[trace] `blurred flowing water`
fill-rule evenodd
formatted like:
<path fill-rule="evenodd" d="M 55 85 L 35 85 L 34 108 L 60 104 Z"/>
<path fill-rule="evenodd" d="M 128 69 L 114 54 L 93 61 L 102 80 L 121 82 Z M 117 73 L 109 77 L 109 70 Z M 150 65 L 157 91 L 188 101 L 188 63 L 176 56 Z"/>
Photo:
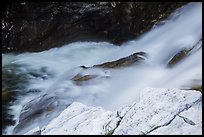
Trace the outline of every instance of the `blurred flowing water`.
<path fill-rule="evenodd" d="M 177 10 L 166 19 L 163 24 L 155 25 L 151 30 L 140 37 L 134 40 L 124 43 L 120 47 L 106 42 L 77 42 L 66 45 L 60 48 L 55 48 L 45 51 L 36 53 L 10 54 L 2 54 L 2 95 L 8 92 L 14 97 L 5 104 L 6 110 L 2 110 L 6 115 L 10 114 L 14 116 L 17 125 L 22 106 L 31 100 L 45 93 L 54 94 L 62 98 L 71 98 L 75 101 L 79 101 L 88 105 L 97 106 L 101 106 L 106 109 L 113 110 L 125 104 L 130 103 L 133 101 L 139 101 L 139 97 L 140 89 L 145 87 L 170 88 L 189 89 L 195 86 L 202 86 L 202 3 L 197 2 L 186 5 Z M 97 75 L 106 76 L 111 76 L 107 79 L 93 79 L 87 84 L 80 86 L 73 83 L 70 79 L 83 69 L 79 67 L 83 65 L 89 67 L 101 63 L 113 61 L 140 51 L 147 53 L 144 63 L 115 69 L 107 69 L 103 68 L 93 69 L 89 73 L 97 73 Z M 193 48 L 189 54 L 189 55 L 172 67 L 167 67 L 170 60 L 179 52 L 184 49 L 191 49 Z M 9 126 L 4 134 L 12 134 L 13 126 Z"/>

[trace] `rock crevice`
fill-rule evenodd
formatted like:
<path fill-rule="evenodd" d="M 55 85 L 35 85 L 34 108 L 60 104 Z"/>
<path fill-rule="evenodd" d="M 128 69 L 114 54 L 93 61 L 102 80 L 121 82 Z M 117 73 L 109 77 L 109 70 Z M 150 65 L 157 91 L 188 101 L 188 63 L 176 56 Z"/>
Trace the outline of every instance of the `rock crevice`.
<path fill-rule="evenodd" d="M 155 130 L 157 130 L 157 129 L 162 127 L 169 126 L 176 117 L 180 117 L 181 118 L 187 123 L 191 125 L 195 125 L 195 123 L 191 120 L 182 116 L 179 115 L 180 113 L 188 110 L 189 109 L 195 104 L 201 101 L 201 98 L 200 98 L 191 104 L 187 104 L 184 109 L 180 110 L 177 114 L 175 114 L 171 120 L 166 123 L 162 125 L 157 126 L 150 130 L 145 133 L 146 134 L 148 134 Z"/>

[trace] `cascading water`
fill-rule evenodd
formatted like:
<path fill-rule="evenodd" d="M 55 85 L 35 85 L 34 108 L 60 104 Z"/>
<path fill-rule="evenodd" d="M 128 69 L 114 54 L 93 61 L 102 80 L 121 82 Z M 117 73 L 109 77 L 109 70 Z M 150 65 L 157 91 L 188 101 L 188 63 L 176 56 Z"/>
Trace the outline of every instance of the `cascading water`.
<path fill-rule="evenodd" d="M 19 65 L 19 73 L 28 73 L 45 70 L 39 73 L 40 77 L 31 76 L 27 79 L 30 83 L 26 85 L 26 91 L 32 91 L 29 89 L 37 89 L 42 92 L 32 93 L 17 98 L 17 103 L 11 106 L 13 115 L 15 113 L 15 119 L 18 119 L 22 106 L 32 99 L 41 97 L 44 94 L 49 94 L 49 96 L 56 96 L 61 99 L 62 99 L 66 105 L 66 99 L 71 98 L 71 101 L 77 101 L 94 106 L 101 106 L 109 110 L 113 110 L 125 104 L 139 100 L 140 89 L 145 87 L 166 88 L 173 88 L 188 89 L 194 86 L 202 86 L 202 3 L 190 3 L 177 10 L 167 19 L 163 25 L 154 26 L 151 30 L 139 38 L 125 43 L 119 47 L 106 42 L 77 42 L 66 45 L 60 48 L 56 48 L 37 53 L 25 53 L 17 55 L 11 54 L 2 54 L 2 67 L 5 68 L 6 66 L 15 64 Z M 97 68 L 93 68 L 83 73 L 101 75 L 109 78 L 97 78 L 90 81 L 86 84 L 79 86 L 73 83 L 70 79 L 83 70 L 78 66 L 84 66 L 89 67 L 106 62 L 114 61 L 140 51 L 147 53 L 144 63 L 130 66 L 113 69 Z M 167 67 L 168 62 L 180 51 L 183 49 L 190 49 L 193 48 L 189 54 L 189 55 L 172 67 Z M 13 128 L 9 127 L 6 134 L 11 134 Z"/>

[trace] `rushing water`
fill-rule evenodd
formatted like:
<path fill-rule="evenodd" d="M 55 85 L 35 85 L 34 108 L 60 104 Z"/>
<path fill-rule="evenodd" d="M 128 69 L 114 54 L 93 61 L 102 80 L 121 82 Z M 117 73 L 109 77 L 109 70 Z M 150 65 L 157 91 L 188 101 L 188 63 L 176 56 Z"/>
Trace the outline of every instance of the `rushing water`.
<path fill-rule="evenodd" d="M 11 106 L 12 112 L 17 120 L 23 105 L 35 97 L 45 93 L 52 95 L 53 94 L 61 98 L 71 98 L 75 101 L 79 101 L 88 105 L 97 106 L 101 106 L 107 109 L 113 110 L 125 104 L 140 100 L 139 98 L 140 89 L 146 87 L 173 88 L 179 88 L 188 89 L 194 86 L 202 86 L 202 3 L 191 3 L 177 10 L 162 24 L 155 26 L 148 32 L 139 38 L 125 43 L 119 47 L 106 42 L 77 42 L 66 45 L 60 48 L 55 48 L 45 51 L 37 53 L 26 53 L 17 55 L 11 54 L 2 54 L 2 66 L 3 68 L 9 65 L 18 64 L 20 69 L 18 73 L 22 73 L 40 72 L 40 77 L 35 77 L 31 74 L 28 78 L 29 84 L 26 84 L 26 91 L 31 91 L 28 89 L 39 89 L 41 92 L 30 93 L 23 96 L 19 96 L 16 103 Z M 89 81 L 87 84 L 80 86 L 75 85 L 70 79 L 83 69 L 79 67 L 83 65 L 87 67 L 106 62 L 113 61 L 140 51 L 146 52 L 148 56 L 143 64 L 137 65 L 133 65 L 128 67 L 113 69 L 92 69 L 84 73 L 96 74 L 102 76 L 110 76 L 108 79 L 100 78 Z M 171 68 L 167 67 L 168 62 L 180 51 L 183 49 L 189 49 L 194 47 L 187 57 Z M 10 127 L 7 134 L 11 134 L 13 128 Z"/>

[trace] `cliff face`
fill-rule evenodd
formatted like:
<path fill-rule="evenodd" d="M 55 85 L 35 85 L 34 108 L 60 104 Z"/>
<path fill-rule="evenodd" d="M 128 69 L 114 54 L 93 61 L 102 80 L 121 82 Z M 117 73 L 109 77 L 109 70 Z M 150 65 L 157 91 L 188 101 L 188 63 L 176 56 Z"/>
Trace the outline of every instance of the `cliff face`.
<path fill-rule="evenodd" d="M 76 41 L 107 41 L 118 45 L 126 41 L 137 37 L 148 30 L 158 21 L 162 20 L 168 16 L 173 11 L 186 3 L 180 2 L 175 3 L 165 2 L 161 3 L 151 2 L 146 3 L 144 2 L 80 2 L 45 2 L 39 3 L 25 2 L 23 3 L 11 3 L 4 6 L 2 14 L 2 48 L 3 52 L 14 52 L 37 51 L 41 51 Z"/>

